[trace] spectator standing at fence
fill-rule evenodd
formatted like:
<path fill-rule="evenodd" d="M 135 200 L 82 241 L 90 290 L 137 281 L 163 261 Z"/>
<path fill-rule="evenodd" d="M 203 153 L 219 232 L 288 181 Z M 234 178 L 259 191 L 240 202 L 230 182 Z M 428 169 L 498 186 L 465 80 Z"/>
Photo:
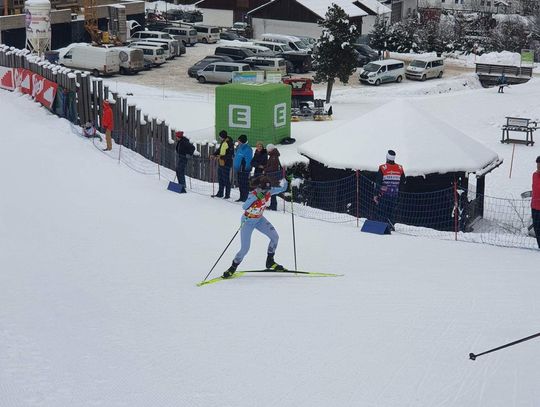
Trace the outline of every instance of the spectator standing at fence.
<path fill-rule="evenodd" d="M 177 140 L 176 149 L 177 156 L 176 171 L 179 187 L 180 185 L 180 193 L 186 193 L 186 189 L 185 172 L 189 155 L 201 155 L 196 150 L 194 145 L 191 143 L 187 137 L 185 137 L 183 131 L 176 131 L 175 136 Z"/>
<path fill-rule="evenodd" d="M 251 170 L 251 163 L 253 155 L 253 151 L 251 147 L 248 143 L 247 136 L 241 134 L 238 138 L 238 145 L 235 154 L 233 164 L 234 170 L 237 174 L 240 193 L 240 198 L 235 202 L 245 202 L 247 198 L 249 190 L 249 177 Z"/>
<path fill-rule="evenodd" d="M 218 134 L 221 140 L 220 144 L 214 153 L 212 157 L 218 160 L 218 184 L 219 186 L 218 193 L 211 197 L 218 197 L 226 199 L 230 198 L 231 183 L 230 180 L 230 171 L 233 163 L 234 149 L 233 141 L 225 130 L 223 130 Z"/>
<path fill-rule="evenodd" d="M 247 199 L 242 207 L 245 211 L 241 218 L 241 248 L 234 258 L 232 264 L 228 270 L 224 272 L 223 278 L 228 278 L 232 276 L 243 259 L 249 251 L 252 233 L 255 229 L 267 236 L 270 240 L 267 250 L 266 269 L 277 271 L 283 271 L 284 267 L 276 263 L 274 259 L 279 239 L 279 235 L 273 226 L 263 215 L 266 206 L 271 197 L 287 190 L 288 184 L 284 178 L 277 187 L 273 187 L 270 179 L 265 176 L 257 177 L 253 182 L 253 189 L 249 194 Z"/>
<path fill-rule="evenodd" d="M 535 232 L 537 243 L 540 250 L 540 155 L 536 159 L 536 164 L 537 168 L 532 177 L 532 189 L 531 210 L 532 214 L 533 226 Z"/>
<path fill-rule="evenodd" d="M 268 160 L 268 155 L 267 150 L 263 147 L 263 143 L 259 140 L 256 145 L 256 148 L 254 152 L 251 164 L 254 169 L 254 177 L 257 177 L 263 174 L 263 172 Z"/>
<path fill-rule="evenodd" d="M 101 122 L 101 127 L 105 130 L 106 138 L 106 147 L 103 151 L 108 151 L 112 150 L 112 132 L 114 129 L 114 122 L 113 111 L 111 105 L 115 103 L 115 99 L 109 100 L 103 100 L 103 106 Z"/>
<path fill-rule="evenodd" d="M 497 81 L 498 87 L 499 85 L 498 93 L 504 93 L 504 87 L 508 85 L 507 78 L 505 74 L 503 72 Z"/>
<path fill-rule="evenodd" d="M 272 144 L 268 144 L 266 148 L 268 152 L 268 160 L 264 170 L 264 174 L 268 177 L 274 186 L 278 185 L 279 181 L 282 177 L 282 169 L 279 157 L 280 157 L 280 154 L 276 147 Z M 277 199 L 275 195 L 272 195 L 270 205 L 268 209 L 273 210 L 277 210 Z"/>
<path fill-rule="evenodd" d="M 392 150 L 388 150 L 385 164 L 380 165 L 376 180 L 375 192 L 373 200 L 377 206 L 378 217 L 380 221 L 387 222 L 393 227 L 394 221 L 394 213 L 398 200 L 400 191 L 405 181 L 405 174 L 402 166 L 395 163 L 396 153 Z"/>
<path fill-rule="evenodd" d="M 102 141 L 102 137 L 101 136 L 97 134 L 96 128 L 93 122 L 92 121 L 88 121 L 83 127 L 83 136 L 87 138 L 99 138 L 100 141 Z"/>

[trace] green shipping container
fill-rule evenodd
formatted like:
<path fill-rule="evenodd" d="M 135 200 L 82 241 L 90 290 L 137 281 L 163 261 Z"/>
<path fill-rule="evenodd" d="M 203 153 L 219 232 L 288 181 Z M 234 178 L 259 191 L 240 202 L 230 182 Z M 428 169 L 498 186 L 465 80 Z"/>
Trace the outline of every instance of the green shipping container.
<path fill-rule="evenodd" d="M 216 140 L 220 142 L 218 134 L 222 130 L 226 130 L 231 138 L 235 140 L 242 134 L 247 135 L 250 146 L 254 146 L 257 141 L 262 141 L 264 145 L 270 144 L 278 144 L 284 139 L 291 136 L 291 87 L 285 84 L 267 83 L 234 83 L 216 87 L 216 98 L 215 113 L 216 121 L 215 134 Z"/>

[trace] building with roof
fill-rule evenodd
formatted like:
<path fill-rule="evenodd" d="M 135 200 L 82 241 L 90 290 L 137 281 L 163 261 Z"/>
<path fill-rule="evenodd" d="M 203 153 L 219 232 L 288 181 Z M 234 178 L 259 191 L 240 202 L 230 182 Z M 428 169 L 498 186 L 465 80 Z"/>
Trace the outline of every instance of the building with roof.
<path fill-rule="evenodd" d="M 376 0 L 272 0 L 250 11 L 248 15 L 251 20 L 255 39 L 266 33 L 310 36 L 316 38 L 320 37 L 322 31 L 317 22 L 324 18 L 329 7 L 334 3 L 343 8 L 350 18 L 358 27 L 360 34 L 367 34 L 372 26 L 377 15 L 389 15 L 390 9 Z M 365 25 L 368 29 L 362 29 Z"/>
<path fill-rule="evenodd" d="M 374 183 L 380 165 L 384 164 L 387 151 L 392 149 L 397 153 L 396 162 L 403 166 L 406 176 L 406 183 L 403 192 L 401 223 L 445 229 L 437 225 L 451 225 L 454 188 L 469 191 L 469 177 L 475 177 L 477 200 L 468 206 L 474 213 L 474 217 L 483 215 L 483 196 L 485 189 L 485 175 L 502 163 L 502 159 L 493 151 L 457 129 L 406 101 L 399 99 L 386 104 L 319 137 L 299 146 L 299 152 L 310 159 L 309 172 L 312 181 L 324 182 L 347 179 L 358 172 L 361 176 L 359 194 L 357 183 L 353 182 L 348 187 L 341 184 L 342 194 L 348 194 L 353 197 L 358 194 L 369 198 L 359 202 L 358 213 L 369 218 L 371 199 L 375 187 Z M 409 209 L 418 205 L 420 195 L 428 197 L 434 205 L 427 205 L 420 214 Z M 335 206 L 322 209 L 340 212 L 350 211 L 351 202 L 336 202 Z M 414 219 L 403 215 L 414 212 Z M 356 192 L 345 189 L 357 188 Z"/>
<path fill-rule="evenodd" d="M 203 13 L 203 23 L 205 24 L 223 27 L 231 27 L 234 22 L 245 22 L 247 14 L 249 11 L 262 5 L 268 2 L 268 0 L 200 0 L 194 3 L 197 8 Z"/>

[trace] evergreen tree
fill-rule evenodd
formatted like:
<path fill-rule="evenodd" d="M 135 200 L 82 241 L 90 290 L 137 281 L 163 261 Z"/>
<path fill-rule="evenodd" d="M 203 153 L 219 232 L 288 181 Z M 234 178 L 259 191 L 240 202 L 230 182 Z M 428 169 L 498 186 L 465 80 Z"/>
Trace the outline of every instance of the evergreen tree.
<path fill-rule="evenodd" d="M 316 82 L 327 82 L 326 102 L 329 103 L 335 78 L 346 84 L 356 67 L 356 53 L 353 45 L 358 35 L 356 26 L 350 22 L 348 16 L 343 9 L 335 4 L 329 7 L 324 20 L 318 23 L 323 29 L 322 34 L 317 44 L 317 51 L 314 57 L 316 64 L 316 73 L 314 78 Z"/>
<path fill-rule="evenodd" d="M 370 45 L 375 49 L 384 50 L 387 48 L 387 44 L 389 33 L 389 29 L 388 24 L 386 19 L 377 16 L 375 23 L 371 32 L 371 36 Z"/>

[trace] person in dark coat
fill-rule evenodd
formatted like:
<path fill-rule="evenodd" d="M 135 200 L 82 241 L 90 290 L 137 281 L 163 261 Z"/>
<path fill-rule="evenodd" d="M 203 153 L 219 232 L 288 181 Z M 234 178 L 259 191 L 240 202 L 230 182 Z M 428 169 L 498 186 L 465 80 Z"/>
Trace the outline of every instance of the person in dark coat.
<path fill-rule="evenodd" d="M 213 154 L 213 158 L 218 159 L 218 182 L 219 186 L 218 193 L 211 197 L 218 197 L 226 199 L 230 198 L 231 183 L 230 180 L 230 171 L 233 165 L 234 148 L 234 144 L 232 140 L 228 135 L 227 131 L 223 130 L 218 134 L 221 140 L 220 144 Z"/>
<path fill-rule="evenodd" d="M 268 154 L 261 141 L 257 141 L 256 148 L 254 152 L 251 164 L 254 169 L 254 177 L 262 176 L 263 172 L 268 160 Z"/>
<path fill-rule="evenodd" d="M 498 87 L 499 85 L 498 93 L 504 93 L 504 87 L 509 85 L 508 84 L 507 78 L 504 72 L 503 72 L 497 81 Z"/>
<path fill-rule="evenodd" d="M 187 165 L 188 155 L 201 155 L 196 150 L 194 145 L 191 143 L 187 137 L 185 137 L 182 131 L 177 131 L 175 134 L 177 141 L 176 147 L 177 159 L 176 172 L 178 183 L 180 186 L 180 193 L 186 193 L 185 169 Z"/>
<path fill-rule="evenodd" d="M 276 147 L 272 144 L 268 144 L 266 148 L 268 152 L 268 160 L 264 170 L 264 174 L 270 179 L 273 185 L 277 185 L 282 178 L 282 169 L 279 157 L 280 154 Z M 277 210 L 277 198 L 273 195 L 271 198 L 271 202 L 268 209 L 273 210 Z"/>
<path fill-rule="evenodd" d="M 377 206 L 378 217 L 381 222 L 389 223 L 392 228 L 395 222 L 394 217 L 394 212 L 397 205 L 400 190 L 405 182 L 405 174 L 402 166 L 395 163 L 396 153 L 392 150 L 388 150 L 386 158 L 386 163 L 379 166 L 379 170 L 377 175 L 375 191 L 373 200 Z"/>
<path fill-rule="evenodd" d="M 240 195 L 239 199 L 235 202 L 245 202 L 248 196 L 249 190 L 249 177 L 251 170 L 253 151 L 251 147 L 248 143 L 247 136 L 243 134 L 238 137 L 238 144 L 233 162 L 234 171 L 237 173 Z"/>

